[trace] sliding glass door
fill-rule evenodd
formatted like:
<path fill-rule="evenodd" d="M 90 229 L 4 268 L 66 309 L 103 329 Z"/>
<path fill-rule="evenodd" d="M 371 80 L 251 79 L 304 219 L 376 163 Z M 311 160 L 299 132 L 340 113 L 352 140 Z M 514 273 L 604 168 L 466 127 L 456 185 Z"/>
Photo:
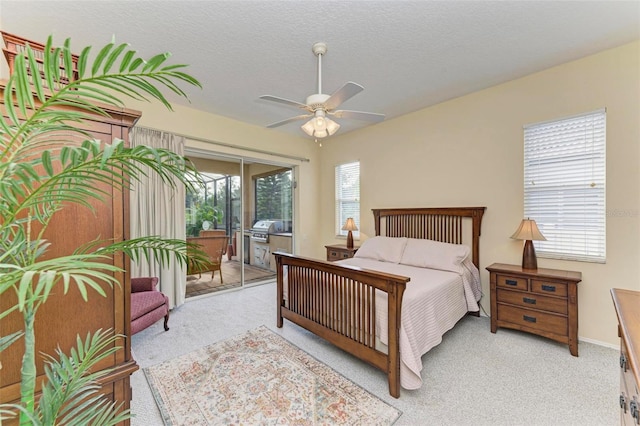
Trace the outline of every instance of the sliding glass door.
<path fill-rule="evenodd" d="M 203 177 L 205 186 L 196 193 L 187 194 L 185 210 L 188 242 L 197 243 L 212 253 L 211 270 L 199 271 L 190 270 L 187 279 L 187 298 L 237 288 L 248 285 L 272 281 L 275 277 L 275 264 L 273 253 L 277 251 L 293 252 L 293 168 L 270 164 L 249 159 L 199 153 L 187 154 Z M 212 246 L 220 244 L 225 239 L 226 245 L 222 254 L 214 250 Z M 262 226 L 268 226 L 261 232 L 251 232 Z"/>

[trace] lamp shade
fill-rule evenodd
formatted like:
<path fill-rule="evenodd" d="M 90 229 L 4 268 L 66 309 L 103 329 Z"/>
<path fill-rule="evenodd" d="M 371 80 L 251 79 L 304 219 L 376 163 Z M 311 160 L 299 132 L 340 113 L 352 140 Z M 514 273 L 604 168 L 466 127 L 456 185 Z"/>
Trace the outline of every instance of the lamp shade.
<path fill-rule="evenodd" d="M 511 237 L 512 239 L 525 240 L 529 240 L 546 241 L 546 238 L 542 235 L 537 226 L 535 220 L 527 219 L 523 219 L 520 224 L 519 227 Z"/>
<path fill-rule="evenodd" d="M 314 119 L 312 119 L 307 122 L 301 127 L 304 132 L 310 136 L 313 136 L 315 131 L 313 124 L 314 124 Z"/>
<path fill-rule="evenodd" d="M 347 248 L 351 248 L 350 249 L 354 247 L 353 240 L 353 236 L 352 231 L 357 231 L 358 229 L 353 218 L 349 217 L 346 221 L 342 229 L 348 231 L 347 238 Z"/>
<path fill-rule="evenodd" d="M 337 131 L 340 127 L 340 125 L 336 122 L 332 120 L 327 118 L 326 120 L 325 118 L 326 128 L 327 132 L 331 135 L 332 135 L 337 132 Z"/>
<path fill-rule="evenodd" d="M 322 138 L 333 135 L 340 127 L 340 125 L 334 121 L 326 117 L 325 111 L 321 110 L 316 110 L 313 118 L 300 127 L 308 135 L 313 137 Z"/>
<path fill-rule="evenodd" d="M 542 235 L 537 226 L 535 220 L 527 219 L 523 219 L 521 222 L 519 227 L 511 237 L 514 239 L 525 240 L 524 250 L 523 248 L 522 269 L 537 270 L 537 259 L 534 246 L 531 240 L 546 241 L 546 238 Z"/>
<path fill-rule="evenodd" d="M 358 229 L 353 218 L 349 217 L 346 221 L 343 227 L 342 226 L 342 230 L 351 231 L 357 231 Z"/>

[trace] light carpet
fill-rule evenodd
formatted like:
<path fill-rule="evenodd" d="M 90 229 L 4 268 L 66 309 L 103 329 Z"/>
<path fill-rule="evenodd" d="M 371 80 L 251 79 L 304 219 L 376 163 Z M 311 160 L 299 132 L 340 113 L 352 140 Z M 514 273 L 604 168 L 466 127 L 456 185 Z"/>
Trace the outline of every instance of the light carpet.
<path fill-rule="evenodd" d="M 379 399 L 267 328 L 262 326 L 238 336 L 218 342 L 187 354 L 148 368 L 144 371 L 166 425 L 253 424 L 286 424 L 309 425 L 332 424 L 359 425 L 392 425 L 401 414 L 399 410 Z"/>

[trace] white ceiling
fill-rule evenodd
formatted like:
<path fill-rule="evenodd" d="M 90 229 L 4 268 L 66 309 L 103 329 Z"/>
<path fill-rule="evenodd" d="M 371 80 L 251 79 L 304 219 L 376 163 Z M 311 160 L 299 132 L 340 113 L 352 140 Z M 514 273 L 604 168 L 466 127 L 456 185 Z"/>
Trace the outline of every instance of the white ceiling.
<path fill-rule="evenodd" d="M 69 36 L 76 54 L 86 45 L 101 47 L 115 36 L 116 42 L 127 42 L 145 57 L 169 50 L 175 62 L 190 64 L 189 72 L 202 82 L 204 90 L 188 90 L 192 107 L 252 124 L 262 126 L 299 114 L 297 109 L 260 100 L 259 95 L 268 94 L 304 102 L 307 96 L 316 92 L 316 59 L 310 48 L 316 41 L 326 42 L 329 50 L 323 58 L 323 90 L 330 94 L 349 80 L 363 85 L 365 90 L 343 104 L 340 108 L 386 114 L 388 119 L 632 41 L 640 38 L 640 1 L 330 1 L 322 0 L 275 1 L 22 1 L 0 0 L 0 29 L 36 41 L 44 42 L 49 34 L 53 34 L 55 44 L 61 44 Z M 338 135 L 368 124 L 360 120 L 335 119 L 342 125 Z M 298 121 L 273 130 L 305 136 Z"/>

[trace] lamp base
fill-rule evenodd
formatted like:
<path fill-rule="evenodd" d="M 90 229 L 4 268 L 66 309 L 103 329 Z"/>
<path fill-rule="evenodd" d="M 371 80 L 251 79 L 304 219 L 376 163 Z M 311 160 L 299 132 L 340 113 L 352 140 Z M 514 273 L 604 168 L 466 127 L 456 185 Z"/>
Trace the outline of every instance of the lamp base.
<path fill-rule="evenodd" d="M 349 230 L 348 232 L 347 239 L 347 248 L 352 249 L 354 246 L 352 231 Z"/>
<path fill-rule="evenodd" d="M 534 246 L 532 240 L 526 240 L 524 247 L 522 261 L 522 269 L 530 269 L 537 270 L 537 260 Z"/>

